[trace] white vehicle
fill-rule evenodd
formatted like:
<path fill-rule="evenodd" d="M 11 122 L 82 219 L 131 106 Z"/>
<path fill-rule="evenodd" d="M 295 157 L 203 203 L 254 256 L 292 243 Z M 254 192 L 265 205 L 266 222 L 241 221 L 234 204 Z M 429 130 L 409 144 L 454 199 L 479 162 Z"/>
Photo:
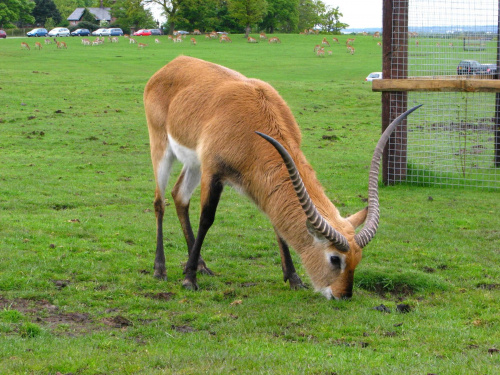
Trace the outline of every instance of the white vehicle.
<path fill-rule="evenodd" d="M 47 35 L 51 37 L 61 37 L 65 36 L 69 37 L 70 36 L 70 32 L 68 28 L 65 28 L 59 27 L 51 30 Z"/>
<path fill-rule="evenodd" d="M 100 28 L 91 33 L 94 36 L 108 36 L 110 35 L 108 29 L 106 28 Z"/>
<path fill-rule="evenodd" d="M 382 72 L 372 72 L 366 77 L 365 81 L 372 81 L 378 79 L 382 79 Z"/>

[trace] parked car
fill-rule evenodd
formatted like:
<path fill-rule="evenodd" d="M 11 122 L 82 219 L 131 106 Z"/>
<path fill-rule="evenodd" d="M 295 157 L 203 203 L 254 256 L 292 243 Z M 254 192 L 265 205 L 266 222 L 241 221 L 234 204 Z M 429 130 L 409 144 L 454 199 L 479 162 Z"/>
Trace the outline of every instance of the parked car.
<path fill-rule="evenodd" d="M 150 29 L 150 35 L 162 35 L 162 34 L 161 30 L 157 29 Z"/>
<path fill-rule="evenodd" d="M 60 27 L 58 28 L 54 28 L 46 35 L 52 37 L 57 37 L 70 36 L 70 32 L 68 28 L 64 28 Z"/>
<path fill-rule="evenodd" d="M 106 35 L 106 34 L 103 33 L 108 29 L 106 28 L 100 28 L 92 32 L 92 35 L 95 36 L 101 36 Z M 109 35 L 108 33 L 107 36 L 108 35 Z"/>
<path fill-rule="evenodd" d="M 71 31 L 71 36 L 90 36 L 91 33 L 90 32 L 88 29 L 78 29 L 72 32 Z"/>
<path fill-rule="evenodd" d="M 378 79 L 382 79 L 382 72 L 371 72 L 365 79 L 365 81 L 372 81 Z"/>
<path fill-rule="evenodd" d="M 474 75 L 497 74 L 497 66 L 494 64 L 482 64 L 474 60 L 463 60 L 458 64 L 457 71 L 457 75 Z"/>
<path fill-rule="evenodd" d="M 190 33 L 188 31 L 180 30 L 179 31 L 175 31 L 174 34 L 175 35 L 186 35 Z"/>
<path fill-rule="evenodd" d="M 0 38 L 4 38 L 5 40 L 6 36 L 7 36 L 5 31 L 4 30 L 0 30 Z"/>
<path fill-rule="evenodd" d="M 108 35 L 113 36 L 123 36 L 123 32 L 121 28 L 110 28 L 109 30 L 110 34 Z"/>
<path fill-rule="evenodd" d="M 46 29 L 44 28 L 35 28 L 27 33 L 26 35 L 29 37 L 43 37 L 47 36 L 48 33 Z"/>
<path fill-rule="evenodd" d="M 151 31 L 148 29 L 141 29 L 133 33 L 134 36 L 147 36 L 151 35 Z"/>

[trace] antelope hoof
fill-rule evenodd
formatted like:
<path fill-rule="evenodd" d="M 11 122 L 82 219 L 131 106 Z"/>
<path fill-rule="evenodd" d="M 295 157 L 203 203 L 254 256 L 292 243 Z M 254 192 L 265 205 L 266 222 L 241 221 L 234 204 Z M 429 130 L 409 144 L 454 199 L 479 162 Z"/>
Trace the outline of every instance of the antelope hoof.
<path fill-rule="evenodd" d="M 288 280 L 289 281 L 290 289 L 294 290 L 307 289 L 308 289 L 307 285 L 304 284 L 298 275 L 294 273 Z"/>
<path fill-rule="evenodd" d="M 198 272 L 201 274 L 212 276 L 214 276 L 214 274 L 206 265 L 204 261 L 200 261 L 198 264 L 197 271 Z"/>
<path fill-rule="evenodd" d="M 167 280 L 167 276 L 166 269 L 161 267 L 157 268 L 155 266 L 154 273 L 154 277 L 160 280 L 164 280 L 165 281 Z"/>
<path fill-rule="evenodd" d="M 182 285 L 184 289 L 195 291 L 199 289 L 198 285 L 197 285 L 196 281 L 193 281 L 187 278 L 183 281 Z"/>

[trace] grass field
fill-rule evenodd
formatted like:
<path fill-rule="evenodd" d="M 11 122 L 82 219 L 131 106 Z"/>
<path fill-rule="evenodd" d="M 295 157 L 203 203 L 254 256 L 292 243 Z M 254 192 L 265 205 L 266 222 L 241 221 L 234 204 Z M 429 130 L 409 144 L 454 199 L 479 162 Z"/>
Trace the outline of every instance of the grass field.
<path fill-rule="evenodd" d="M 0 373 L 11 374 L 383 374 L 496 374 L 500 365 L 500 224 L 498 191 L 401 186 L 380 187 L 381 226 L 374 240 L 365 248 L 363 260 L 356 270 L 354 297 L 348 301 L 328 301 L 311 290 L 292 291 L 283 283 L 279 254 L 270 223 L 249 201 L 228 187 L 224 191 L 214 224 L 205 241 L 202 255 L 217 276 L 199 276 L 199 292 L 182 290 L 182 264 L 188 256 L 173 205 L 167 207 L 165 224 L 168 282 L 153 279 L 155 222 L 152 204 L 154 185 L 141 92 L 152 73 L 180 54 L 206 59 L 271 83 L 288 102 L 303 132 L 303 149 L 329 196 L 344 216 L 362 209 L 367 192 L 368 166 L 380 132 L 380 97 L 364 79 L 370 72 L 381 70 L 381 49 L 371 37 L 356 37 L 354 55 L 347 54 L 343 43 L 331 46 L 332 56 L 318 57 L 312 51 L 322 36 L 280 35 L 282 44 L 248 44 L 241 35 L 233 35 L 231 45 L 199 38 L 197 45 L 142 38 L 149 45 L 142 50 L 124 41 L 85 48 L 78 38 L 64 38 L 69 47 L 60 51 L 52 44 L 35 51 L 33 39 L 0 39 Z M 199 196 L 195 194 L 191 207 L 192 216 L 197 218 Z M 300 275 L 307 280 L 298 258 L 293 256 Z M 20 50 L 21 41 L 30 42 L 31 50 Z M 408 309 L 398 313 L 398 304 L 408 305 Z"/>

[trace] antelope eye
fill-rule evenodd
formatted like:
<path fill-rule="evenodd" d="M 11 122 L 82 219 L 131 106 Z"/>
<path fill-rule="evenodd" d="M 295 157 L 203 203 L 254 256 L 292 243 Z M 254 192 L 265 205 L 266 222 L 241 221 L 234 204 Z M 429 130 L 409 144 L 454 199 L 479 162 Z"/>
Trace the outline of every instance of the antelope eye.
<path fill-rule="evenodd" d="M 332 265 L 336 268 L 340 268 L 341 266 L 341 260 L 339 256 L 334 255 L 330 257 L 330 261 Z"/>

